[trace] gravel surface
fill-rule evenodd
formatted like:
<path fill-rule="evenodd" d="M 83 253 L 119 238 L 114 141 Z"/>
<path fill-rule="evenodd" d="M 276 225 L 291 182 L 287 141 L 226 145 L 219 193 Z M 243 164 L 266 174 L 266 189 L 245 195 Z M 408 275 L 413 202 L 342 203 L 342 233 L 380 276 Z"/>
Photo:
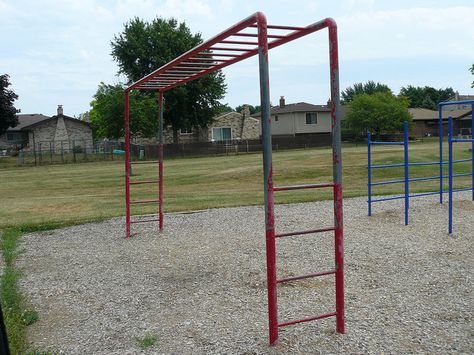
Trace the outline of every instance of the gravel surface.
<path fill-rule="evenodd" d="M 25 271 L 20 285 L 41 318 L 29 330 L 28 338 L 34 348 L 69 354 L 117 354 L 154 353 L 197 354 L 220 353 L 440 353 L 474 353 L 474 331 L 473 322 L 474 206 L 469 193 L 456 194 L 454 235 L 447 236 L 447 205 L 438 205 L 435 197 L 412 199 L 410 226 L 404 226 L 401 200 L 375 204 L 373 217 L 367 217 L 365 198 L 346 199 L 344 203 L 345 227 L 346 335 L 335 334 L 335 319 L 331 318 L 283 328 L 280 333 L 280 344 L 274 348 L 267 347 L 267 329 L 264 222 L 262 207 L 225 208 L 191 213 L 166 215 L 165 231 L 159 235 L 151 224 L 133 225 L 138 235 L 129 240 L 124 239 L 124 219 L 117 219 L 24 236 L 19 266 Z M 289 276 L 332 269 L 333 261 L 333 242 L 331 233 L 282 239 L 277 242 L 279 276 Z M 333 276 L 279 285 L 279 321 L 334 311 Z M 313 203 L 276 206 L 277 230 L 281 232 L 323 227 L 332 221 L 331 201 Z M 138 348 L 137 339 L 147 335 L 157 336 L 155 345 L 145 350 Z"/>

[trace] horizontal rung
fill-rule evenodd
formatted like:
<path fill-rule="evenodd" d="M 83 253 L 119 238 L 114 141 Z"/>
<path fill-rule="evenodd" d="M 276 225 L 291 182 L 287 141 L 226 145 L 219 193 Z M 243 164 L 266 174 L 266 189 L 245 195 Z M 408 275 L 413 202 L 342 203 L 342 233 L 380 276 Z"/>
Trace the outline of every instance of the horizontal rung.
<path fill-rule="evenodd" d="M 317 233 L 325 232 L 329 231 L 333 231 L 336 229 L 333 227 L 329 228 L 327 228 L 311 230 L 294 232 L 282 233 L 276 234 L 275 236 L 276 238 L 283 237 L 299 235 L 303 235 Z"/>
<path fill-rule="evenodd" d="M 325 314 L 317 316 L 310 317 L 306 317 L 302 319 L 289 321 L 281 323 L 278 324 L 279 327 L 282 327 L 300 323 L 306 322 L 314 320 L 322 319 L 334 316 L 336 316 L 336 313 L 327 313 L 329 314 Z"/>
<path fill-rule="evenodd" d="M 159 203 L 159 200 L 142 200 L 140 201 L 130 201 L 130 204 L 138 204 L 155 203 Z"/>
<path fill-rule="evenodd" d="M 305 275 L 292 277 L 280 279 L 277 279 L 277 283 L 280 283 L 292 281 L 304 279 L 315 277 L 323 276 L 328 275 L 334 274 L 337 272 L 334 270 L 330 271 L 316 273 L 313 273 Z"/>
<path fill-rule="evenodd" d="M 136 165 L 143 164 L 155 164 L 160 162 L 158 161 L 141 161 L 137 162 L 132 162 L 130 163 Z"/>
<path fill-rule="evenodd" d="M 288 186 L 274 187 L 273 190 L 275 191 L 280 191 L 293 190 L 304 189 L 319 188 L 334 187 L 334 183 L 325 183 L 323 184 L 315 184 L 295 185 Z"/>
<path fill-rule="evenodd" d="M 130 221 L 131 224 L 138 223 L 143 223 L 150 222 L 159 221 L 159 217 L 158 219 L 150 219 L 142 220 Z"/>
<path fill-rule="evenodd" d="M 142 181 L 130 182 L 130 185 L 149 184 L 153 183 L 157 183 L 160 181 L 158 180 L 149 180 L 147 181 Z"/>

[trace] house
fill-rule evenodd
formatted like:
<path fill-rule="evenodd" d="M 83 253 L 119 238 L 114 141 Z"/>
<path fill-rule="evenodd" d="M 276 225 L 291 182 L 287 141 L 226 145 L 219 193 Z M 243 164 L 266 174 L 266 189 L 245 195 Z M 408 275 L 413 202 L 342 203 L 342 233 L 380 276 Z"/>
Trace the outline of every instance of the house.
<path fill-rule="evenodd" d="M 456 91 L 454 95 L 447 100 L 445 101 L 459 101 L 474 100 L 474 95 L 460 95 L 458 91 Z M 471 104 L 459 104 L 457 105 L 448 105 L 443 107 L 443 112 L 444 110 L 448 111 L 466 109 L 471 109 Z"/>
<path fill-rule="evenodd" d="M 39 114 L 24 114 L 18 115 L 19 124 L 15 127 L 8 129 L 6 133 L 0 136 L 0 147 L 7 148 L 51 149 L 60 150 L 60 149 L 68 151 L 76 147 L 85 148 L 92 145 L 92 129 L 90 123 L 79 120 L 75 118 L 64 115 L 62 105 L 58 105 L 57 115 L 50 117 Z"/>
<path fill-rule="evenodd" d="M 439 136 L 439 112 L 423 108 L 410 108 L 409 111 L 413 118 L 414 127 L 412 133 L 418 136 Z M 453 117 L 453 126 L 454 134 L 471 135 L 472 119 L 472 109 L 466 109 L 447 110 L 443 110 L 443 136 L 447 136 L 448 126 L 448 118 Z"/>
<path fill-rule="evenodd" d="M 214 142 L 236 140 L 242 140 L 259 139 L 260 133 L 260 121 L 249 114 L 248 110 L 244 109 L 241 113 L 233 111 L 224 113 L 216 116 L 211 124 L 204 128 L 194 127 L 187 129 L 181 129 L 178 133 L 178 143 Z M 173 143 L 173 132 L 170 126 L 164 130 L 164 138 L 165 144 Z"/>
<path fill-rule="evenodd" d="M 329 137 L 332 131 L 331 118 L 331 103 L 329 100 L 327 105 L 316 105 L 304 102 L 286 104 L 284 96 L 280 96 L 279 105 L 271 108 L 270 113 L 272 120 L 271 124 L 272 136 L 289 136 L 308 135 Z M 260 117 L 261 113 L 257 113 L 253 117 Z"/>

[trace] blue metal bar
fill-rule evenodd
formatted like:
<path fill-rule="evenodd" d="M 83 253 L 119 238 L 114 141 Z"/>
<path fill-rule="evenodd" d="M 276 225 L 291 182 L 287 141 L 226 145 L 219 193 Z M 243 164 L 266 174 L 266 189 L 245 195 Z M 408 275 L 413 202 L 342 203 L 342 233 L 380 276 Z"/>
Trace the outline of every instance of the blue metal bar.
<path fill-rule="evenodd" d="M 439 129 L 439 169 L 440 183 L 439 192 L 440 204 L 444 203 L 443 202 L 443 137 L 442 116 L 442 109 L 443 107 L 440 103 L 438 108 L 439 114 L 439 119 L 438 123 Z"/>
<path fill-rule="evenodd" d="M 401 179 L 399 180 L 383 181 L 379 182 L 375 182 L 371 183 L 372 186 L 383 185 L 387 185 L 401 183 L 405 182 L 405 179 Z M 427 177 L 409 178 L 408 181 L 423 181 L 438 180 L 440 176 L 433 176 L 431 177 Z M 473 174 L 471 173 L 462 173 L 460 174 L 453 174 L 453 177 L 461 177 L 470 176 Z M 448 178 L 450 176 L 446 175 L 445 174 L 444 178 Z"/>
<path fill-rule="evenodd" d="M 378 199 L 374 199 L 373 198 L 372 203 L 385 201 L 394 200 L 403 199 L 406 197 L 404 196 L 397 196 L 395 197 L 391 197 Z"/>
<path fill-rule="evenodd" d="M 456 188 L 458 189 L 453 189 L 453 192 L 470 191 L 470 190 L 474 191 L 474 189 L 472 188 Z"/>
<path fill-rule="evenodd" d="M 372 175 L 371 158 L 371 139 L 372 137 L 371 132 L 368 132 L 368 141 L 367 139 L 368 145 L 368 216 L 372 216 L 372 205 L 371 207 L 372 199 L 372 178 L 371 173 Z"/>
<path fill-rule="evenodd" d="M 372 169 L 383 168 L 399 167 L 403 167 L 405 165 L 402 163 L 396 163 L 398 164 L 393 164 L 377 165 L 372 165 L 371 167 Z"/>
<path fill-rule="evenodd" d="M 449 206 L 448 229 L 448 234 L 452 234 L 452 212 L 453 203 L 452 199 L 453 187 L 453 177 L 452 179 L 453 172 L 453 168 L 452 159 L 453 155 L 452 148 L 452 117 L 450 116 L 448 120 L 448 136 L 449 162 L 448 169 L 449 181 L 449 185 L 448 189 L 449 193 L 448 198 L 449 202 Z"/>
<path fill-rule="evenodd" d="M 474 139 L 452 139 L 452 142 L 470 142 L 470 143 L 474 142 Z"/>
<path fill-rule="evenodd" d="M 375 145 L 402 145 L 405 143 L 401 142 L 385 142 L 377 141 L 373 141 L 371 142 L 370 143 L 370 144 Z"/>
<path fill-rule="evenodd" d="M 462 100 L 460 101 L 455 101 L 445 102 L 441 102 L 438 104 L 440 107 L 444 106 L 453 105 L 470 104 L 474 105 L 474 100 Z"/>
<path fill-rule="evenodd" d="M 408 217 L 409 209 L 409 169 L 408 162 L 409 164 L 408 149 L 408 122 L 406 121 L 405 120 L 403 125 L 404 131 L 404 166 L 404 174 L 405 182 L 404 186 L 405 202 L 405 225 L 408 225 L 409 220 L 408 222 L 409 215 Z"/>
<path fill-rule="evenodd" d="M 437 191 L 435 192 L 427 192 L 414 194 L 410 195 L 411 198 L 418 197 L 433 195 L 439 195 L 439 192 Z"/>

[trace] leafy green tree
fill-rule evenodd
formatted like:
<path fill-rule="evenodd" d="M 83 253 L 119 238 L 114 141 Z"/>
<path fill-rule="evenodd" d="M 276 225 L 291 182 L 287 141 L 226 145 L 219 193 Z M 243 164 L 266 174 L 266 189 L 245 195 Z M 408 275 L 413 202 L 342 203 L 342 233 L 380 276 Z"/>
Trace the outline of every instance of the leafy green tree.
<path fill-rule="evenodd" d="M 124 85 L 120 84 L 112 85 L 108 85 L 102 82 L 100 84 L 92 102 L 89 116 L 97 137 L 102 137 L 119 138 L 124 136 L 124 125 L 123 121 L 124 109 Z M 144 96 L 134 90 L 130 95 L 130 129 L 133 134 L 139 134 L 145 137 L 156 137 L 158 132 L 158 107 L 156 97 Z"/>
<path fill-rule="evenodd" d="M 260 107 L 259 105 L 255 106 L 248 104 L 243 104 L 236 107 L 235 106 L 235 111 L 240 113 L 243 109 L 245 105 L 248 107 L 250 114 L 251 115 L 255 113 L 260 111 Z"/>
<path fill-rule="evenodd" d="M 470 70 L 473 76 L 474 74 L 474 63 L 473 63 L 470 69 Z M 474 80 L 471 84 L 471 88 L 474 88 Z"/>
<path fill-rule="evenodd" d="M 11 85 L 9 81 L 9 75 L 5 74 L 0 76 L 0 135 L 6 132 L 8 128 L 17 126 L 19 122 L 16 115 L 19 111 L 14 106 L 14 101 L 19 97 L 13 91 L 7 88 Z"/>
<path fill-rule="evenodd" d="M 115 36 L 111 43 L 112 49 L 112 55 L 119 67 L 119 72 L 127 76 L 129 83 L 136 81 L 202 42 L 201 34 L 193 34 L 184 22 L 178 24 L 177 20 L 157 18 L 150 23 L 136 18 L 126 23 L 123 32 Z M 215 115 L 221 111 L 223 105 L 218 101 L 224 97 L 226 87 L 224 80 L 224 76 L 221 71 L 217 71 L 166 92 L 164 93 L 165 105 L 164 117 L 166 125 L 172 125 L 174 141 L 177 142 L 179 129 L 194 126 L 204 127 L 210 123 Z M 139 96 L 145 98 L 148 94 L 143 93 Z"/>
<path fill-rule="evenodd" d="M 412 126 L 412 118 L 408 110 L 408 99 L 405 97 L 399 97 L 387 92 L 378 92 L 372 95 L 364 94 L 356 95 L 353 100 L 349 103 L 349 107 L 345 122 L 347 128 L 356 134 L 362 134 L 369 131 L 375 134 L 379 140 L 381 133 L 385 131 L 393 131 L 403 129 L 403 122 L 408 121 Z"/>
<path fill-rule="evenodd" d="M 415 108 L 425 108 L 433 110 L 437 110 L 437 103 L 448 100 L 454 96 L 454 91 L 451 87 L 444 89 L 436 89 L 432 87 L 427 86 L 423 87 L 416 87 L 409 85 L 406 87 L 402 87 L 400 91 L 400 95 L 408 98 L 410 102 L 410 107 Z"/>
<path fill-rule="evenodd" d="M 357 83 L 350 87 L 344 90 L 341 94 L 342 98 L 341 103 L 343 104 L 347 104 L 353 100 L 356 95 L 365 94 L 371 95 L 380 92 L 392 93 L 392 91 L 387 85 L 372 81 L 368 81 L 367 83 Z"/>

